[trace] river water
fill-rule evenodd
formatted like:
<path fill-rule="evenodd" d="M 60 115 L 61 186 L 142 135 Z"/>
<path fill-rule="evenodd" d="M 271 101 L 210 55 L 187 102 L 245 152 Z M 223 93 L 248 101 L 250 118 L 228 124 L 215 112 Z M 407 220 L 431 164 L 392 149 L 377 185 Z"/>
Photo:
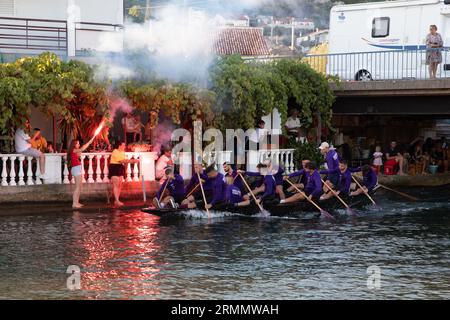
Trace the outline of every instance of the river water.
<path fill-rule="evenodd" d="M 450 188 L 442 190 L 411 190 L 412 193 L 428 201 L 412 203 L 388 194 L 377 196 L 381 210 L 367 209 L 356 218 L 348 217 L 343 210 L 336 222 L 321 220 L 308 222 L 288 218 L 254 217 L 248 218 L 228 216 L 218 213 L 210 221 L 199 215 L 176 221 L 165 221 L 137 210 L 109 212 L 59 212 L 54 208 L 4 212 L 0 217 L 0 299 L 256 299 L 450 299 Z M 81 269 L 80 280 L 81 289 L 69 290 L 67 286 L 67 268 L 74 265 Z"/>

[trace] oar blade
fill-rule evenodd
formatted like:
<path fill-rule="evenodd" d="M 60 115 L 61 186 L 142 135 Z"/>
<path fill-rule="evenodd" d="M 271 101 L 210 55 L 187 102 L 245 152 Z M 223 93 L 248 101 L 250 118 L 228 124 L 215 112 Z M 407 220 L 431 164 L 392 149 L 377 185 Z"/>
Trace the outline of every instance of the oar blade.
<path fill-rule="evenodd" d="M 323 217 L 330 220 L 336 221 L 336 218 L 333 216 L 328 212 L 322 209 L 321 211 L 320 211 Z"/>

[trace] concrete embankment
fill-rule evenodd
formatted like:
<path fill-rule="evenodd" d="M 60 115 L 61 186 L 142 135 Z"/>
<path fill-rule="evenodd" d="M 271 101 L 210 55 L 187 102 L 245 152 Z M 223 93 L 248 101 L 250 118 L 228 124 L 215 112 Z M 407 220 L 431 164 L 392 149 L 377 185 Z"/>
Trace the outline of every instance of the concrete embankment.
<path fill-rule="evenodd" d="M 1 207 L 16 205 L 21 205 L 29 203 L 49 203 L 53 204 L 60 203 L 71 203 L 72 197 L 75 186 L 72 184 L 54 184 L 52 185 L 24 186 L 8 187 L 0 187 L 0 201 Z M 112 189 L 112 185 L 108 183 L 95 184 L 84 183 L 81 195 L 81 202 L 91 202 L 108 203 L 113 202 Z M 121 198 L 125 201 L 142 201 L 143 197 L 142 182 L 129 182 L 123 184 Z M 148 201 L 155 195 L 160 186 L 158 182 L 146 182 L 145 187 Z"/>

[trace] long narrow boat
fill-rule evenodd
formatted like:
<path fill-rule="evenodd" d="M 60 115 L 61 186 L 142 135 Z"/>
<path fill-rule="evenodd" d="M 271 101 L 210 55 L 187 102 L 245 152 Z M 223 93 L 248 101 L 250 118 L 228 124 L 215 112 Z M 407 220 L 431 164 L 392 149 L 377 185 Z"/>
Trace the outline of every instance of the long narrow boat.
<path fill-rule="evenodd" d="M 315 207 L 308 202 L 304 201 L 305 202 L 289 203 L 287 204 L 271 203 L 264 204 L 264 208 L 271 216 L 286 217 L 309 220 L 319 218 L 321 214 Z M 140 209 L 144 212 L 164 218 L 173 219 L 187 217 L 190 213 L 199 209 L 166 208 L 162 209 L 152 207 Z M 254 204 L 244 207 L 228 207 L 221 210 L 220 211 L 233 215 L 242 216 L 254 216 L 260 214 L 260 210 L 258 206 Z M 355 197 L 344 197 L 343 199 L 354 209 L 360 209 L 369 204 L 368 198 L 364 195 L 360 195 Z M 342 204 L 335 198 L 318 202 L 322 209 L 329 211 L 331 213 L 343 208 Z"/>

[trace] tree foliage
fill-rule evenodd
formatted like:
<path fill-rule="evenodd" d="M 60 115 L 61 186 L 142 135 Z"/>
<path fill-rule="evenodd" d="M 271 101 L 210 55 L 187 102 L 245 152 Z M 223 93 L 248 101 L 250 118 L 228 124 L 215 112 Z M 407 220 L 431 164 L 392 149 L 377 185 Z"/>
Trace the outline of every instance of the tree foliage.
<path fill-rule="evenodd" d="M 171 119 L 173 123 L 185 127 L 190 127 L 192 122 L 198 120 L 203 121 L 206 127 L 211 126 L 220 118 L 215 117 L 213 109 L 214 99 L 214 94 L 206 90 L 202 90 L 186 84 L 174 84 L 163 81 L 156 80 L 149 83 L 145 83 L 129 80 L 121 83 L 119 87 L 119 94 L 127 98 L 135 108 L 143 112 L 149 112 L 152 123 L 152 127 L 156 127 L 161 116 Z"/>
<path fill-rule="evenodd" d="M 301 113 L 302 120 L 308 124 L 312 124 L 314 116 L 319 112 L 325 125 L 330 125 L 331 117 L 331 107 L 334 100 L 333 94 L 329 87 L 327 78 L 315 71 L 307 65 L 297 60 L 285 59 L 273 62 L 259 63 L 247 63 L 238 56 L 231 56 L 224 58 L 220 58 L 211 70 L 210 88 L 216 93 L 216 104 L 221 107 L 224 120 L 222 124 L 224 128 L 241 128 L 246 129 L 254 127 L 257 119 L 271 113 L 275 108 L 279 110 L 283 123 L 287 116 L 289 108 L 297 108 Z"/>

